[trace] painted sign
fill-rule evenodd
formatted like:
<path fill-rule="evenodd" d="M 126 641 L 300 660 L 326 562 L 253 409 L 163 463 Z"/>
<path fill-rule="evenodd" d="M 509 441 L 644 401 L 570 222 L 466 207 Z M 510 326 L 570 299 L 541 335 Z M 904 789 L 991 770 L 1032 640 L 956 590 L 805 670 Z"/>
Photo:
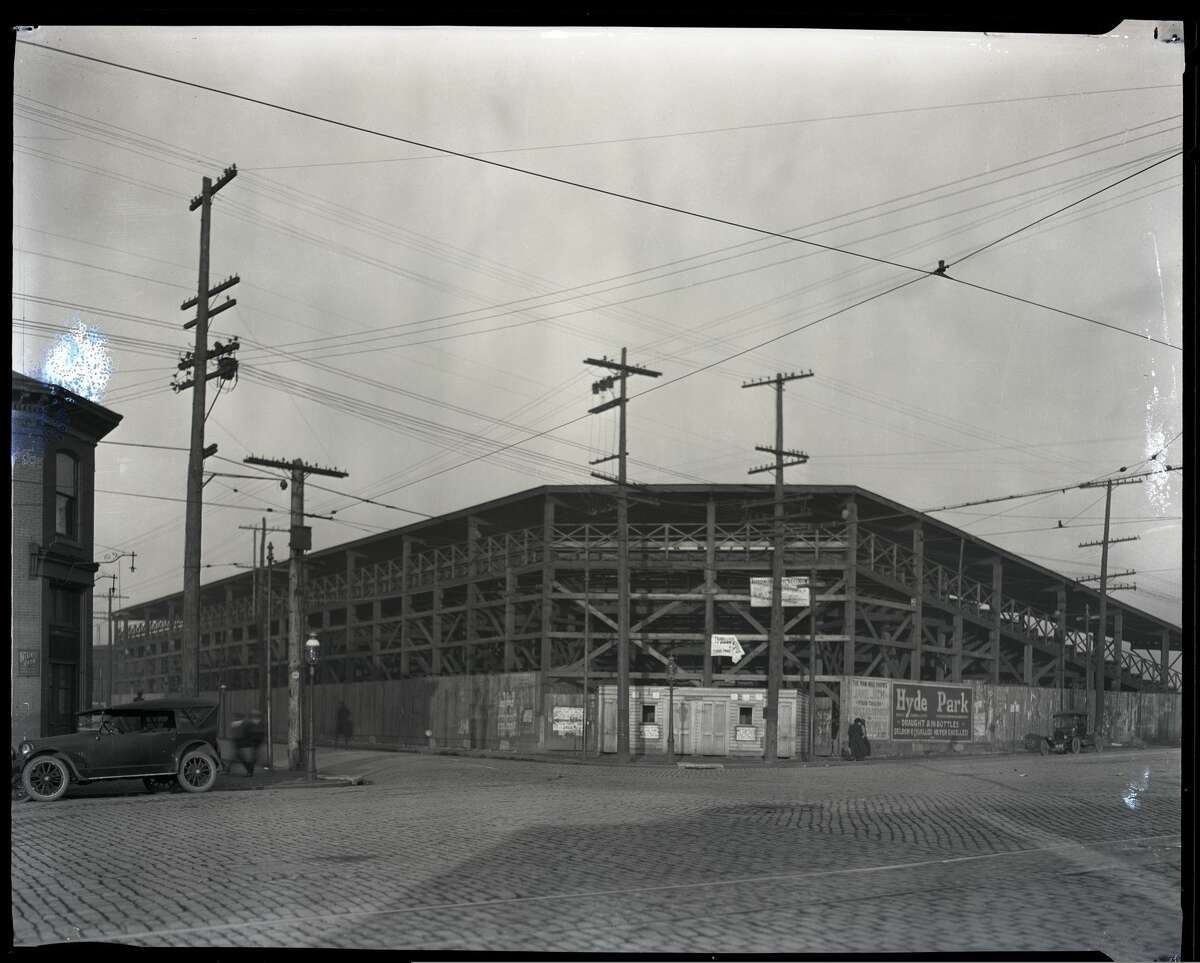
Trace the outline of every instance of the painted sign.
<path fill-rule="evenodd" d="M 641 729 L 642 737 L 647 740 L 657 740 L 661 738 L 661 727 L 657 724 L 642 724 Z"/>
<path fill-rule="evenodd" d="M 863 718 L 866 728 L 866 735 L 869 740 L 888 741 L 892 738 L 891 732 L 892 714 L 891 680 L 859 678 L 851 678 L 849 688 L 850 697 L 847 722 L 851 722 L 856 718 Z"/>
<path fill-rule="evenodd" d="M 554 733 L 558 735 L 583 735 L 583 707 L 567 706 L 554 706 L 552 714 L 552 728 Z"/>
<path fill-rule="evenodd" d="M 517 713 L 514 693 L 510 690 L 506 690 L 499 693 L 497 718 L 498 726 L 498 735 L 501 740 L 517 735 Z"/>
<path fill-rule="evenodd" d="M 38 650 L 34 649 L 18 649 L 18 675 L 36 677 L 40 675 L 40 654 Z"/>
<path fill-rule="evenodd" d="M 754 726 L 740 726 L 735 726 L 735 742 L 753 742 L 757 741 L 757 728 Z"/>
<path fill-rule="evenodd" d="M 712 656 L 733 658 L 736 662 L 744 657 L 744 651 L 736 635 L 726 635 L 714 634 L 711 638 L 711 647 L 710 652 Z"/>
<path fill-rule="evenodd" d="M 972 715 L 972 691 L 970 686 L 935 683 L 904 683 L 893 680 L 891 701 L 892 709 L 892 740 L 942 741 L 959 740 L 970 742 L 973 736 Z"/>
<path fill-rule="evenodd" d="M 781 581 L 782 604 L 786 607 L 807 607 L 810 603 L 809 579 L 806 575 L 795 577 L 783 577 Z M 770 607 L 772 603 L 773 585 L 773 578 L 750 578 L 751 607 Z"/>

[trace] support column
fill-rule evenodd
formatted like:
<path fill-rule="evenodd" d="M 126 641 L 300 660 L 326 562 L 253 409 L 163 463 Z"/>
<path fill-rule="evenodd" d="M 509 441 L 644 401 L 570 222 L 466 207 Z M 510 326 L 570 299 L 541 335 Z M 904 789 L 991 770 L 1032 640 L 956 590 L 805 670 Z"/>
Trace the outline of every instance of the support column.
<path fill-rule="evenodd" d="M 357 664 L 358 650 L 355 640 L 354 630 L 356 622 L 355 582 L 358 558 L 362 557 L 362 553 L 346 550 L 345 579 L 346 583 L 345 600 L 346 619 L 345 624 L 346 652 L 345 669 L 342 682 L 356 682 L 356 674 L 351 667 Z"/>
<path fill-rule="evenodd" d="M 1160 682 L 1163 689 L 1167 689 L 1169 685 L 1170 645 L 1170 633 L 1168 629 L 1161 629 L 1161 636 L 1160 663 Z"/>
<path fill-rule="evenodd" d="M 371 601 L 372 611 L 372 620 L 370 641 L 373 676 L 382 674 L 386 677 L 388 673 L 384 672 L 380 651 L 381 647 L 382 621 L 382 602 L 379 598 Z"/>
<path fill-rule="evenodd" d="M 992 560 L 992 627 L 990 631 L 992 671 L 992 683 L 998 686 L 1000 679 L 1000 619 L 1002 603 L 1002 560 L 995 556 Z"/>
<path fill-rule="evenodd" d="M 1057 649 L 1056 684 L 1059 694 L 1059 711 L 1065 710 L 1065 667 L 1067 644 L 1067 598 L 1065 585 L 1060 584 L 1056 590 Z"/>
<path fill-rule="evenodd" d="M 960 612 L 955 612 L 953 616 L 953 649 L 951 657 L 951 681 L 955 683 L 962 683 L 963 655 L 963 618 Z"/>
<path fill-rule="evenodd" d="M 468 581 L 466 585 L 465 613 L 464 673 L 471 674 L 475 669 L 477 631 L 476 614 L 478 563 L 480 531 L 478 518 L 469 515 L 467 524 Z"/>
<path fill-rule="evenodd" d="M 1114 691 L 1121 692 L 1124 678 L 1123 661 L 1123 620 L 1124 612 L 1118 608 L 1113 615 L 1114 627 L 1113 634 L 1114 670 L 1115 683 Z"/>
<path fill-rule="evenodd" d="M 711 638 L 715 631 L 716 566 L 715 557 L 716 542 L 715 523 L 716 507 L 714 498 L 709 497 L 706 506 L 706 547 L 704 591 L 705 595 L 702 685 L 709 688 L 712 684 L 712 671 Z"/>
<path fill-rule="evenodd" d="M 412 542 L 408 536 L 402 536 L 401 614 L 400 625 L 400 674 L 403 679 L 411 674 L 410 635 L 410 619 L 412 615 L 412 595 L 410 584 Z"/>
<path fill-rule="evenodd" d="M 844 572 L 845 591 L 844 614 L 844 629 L 846 637 L 843 647 L 843 675 L 855 675 L 856 663 L 855 647 L 857 622 L 857 555 L 858 533 L 858 510 L 855 497 L 850 497 L 843 511 L 846 524 L 846 542 Z"/>
<path fill-rule="evenodd" d="M 924 639 L 923 614 L 924 572 L 924 535 L 923 528 L 919 523 L 914 527 L 912 544 L 914 556 L 913 614 L 912 631 L 913 647 L 911 651 L 910 668 L 910 680 L 919 682 L 922 678 L 923 648 Z"/>
<path fill-rule="evenodd" d="M 517 580 L 516 575 L 511 566 L 511 552 L 506 556 L 505 569 L 504 628 L 503 659 L 503 669 L 505 673 L 515 672 L 515 655 L 514 646 L 515 624 L 515 600 L 517 589 Z M 506 535 L 506 546 L 510 536 Z"/>
<path fill-rule="evenodd" d="M 546 495 L 543 507 L 543 541 L 541 619 L 541 637 L 539 671 L 543 687 L 548 681 L 552 655 L 551 634 L 553 623 L 554 550 L 553 533 L 555 510 L 554 498 Z"/>
<path fill-rule="evenodd" d="M 440 583 L 435 582 L 432 591 L 432 645 L 431 670 L 433 675 L 441 675 L 443 670 L 442 657 L 442 620 L 443 590 Z"/>

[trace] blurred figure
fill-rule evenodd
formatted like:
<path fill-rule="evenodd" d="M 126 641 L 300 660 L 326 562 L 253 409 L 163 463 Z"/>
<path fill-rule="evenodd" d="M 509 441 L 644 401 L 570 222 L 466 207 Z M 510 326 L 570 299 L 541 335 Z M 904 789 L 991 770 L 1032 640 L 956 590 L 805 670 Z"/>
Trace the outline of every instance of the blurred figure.
<path fill-rule="evenodd" d="M 335 748 L 336 748 L 340 739 L 344 739 L 347 749 L 353 734 L 353 726 L 351 712 L 343 701 L 339 701 L 336 717 Z"/>
<path fill-rule="evenodd" d="M 140 702 L 144 701 L 143 691 L 138 690 L 132 702 Z"/>
<path fill-rule="evenodd" d="M 860 718 L 855 718 L 849 729 L 850 754 L 853 761 L 860 761 L 871 753 L 865 730 L 865 721 Z"/>
<path fill-rule="evenodd" d="M 239 716 L 231 726 L 232 735 L 238 759 L 246 770 L 247 778 L 252 777 L 257 759 L 264 737 L 263 727 L 259 713 L 255 711 L 246 716 Z"/>

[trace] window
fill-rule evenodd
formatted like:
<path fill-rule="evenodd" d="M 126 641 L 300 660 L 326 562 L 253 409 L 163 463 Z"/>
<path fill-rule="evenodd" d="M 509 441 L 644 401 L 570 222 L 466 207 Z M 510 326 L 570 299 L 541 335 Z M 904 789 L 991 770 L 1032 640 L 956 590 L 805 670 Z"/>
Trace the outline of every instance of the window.
<path fill-rule="evenodd" d="M 642 724 L 653 724 L 655 721 L 655 711 L 656 707 L 653 705 L 642 705 Z"/>
<path fill-rule="evenodd" d="M 739 709 L 739 725 L 753 725 L 753 707 L 749 706 L 741 706 Z"/>
<path fill-rule="evenodd" d="M 154 731 L 171 730 L 175 729 L 174 713 L 169 711 L 161 711 L 163 712 L 146 713 L 143 717 L 143 725 L 145 730 L 150 731 Z"/>
<path fill-rule="evenodd" d="M 56 493 L 56 521 L 55 528 L 56 534 L 72 538 L 78 538 L 78 461 L 70 452 L 60 451 L 56 457 L 55 489 Z"/>

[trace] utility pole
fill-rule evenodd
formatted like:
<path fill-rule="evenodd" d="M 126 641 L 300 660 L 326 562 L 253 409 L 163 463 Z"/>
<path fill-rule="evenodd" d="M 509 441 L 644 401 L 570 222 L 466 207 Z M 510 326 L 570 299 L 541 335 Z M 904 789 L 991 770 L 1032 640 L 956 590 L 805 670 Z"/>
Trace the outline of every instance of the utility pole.
<path fill-rule="evenodd" d="M 136 552 L 126 552 L 118 550 L 109 557 L 103 560 L 103 564 L 117 563 L 117 572 L 113 575 L 99 576 L 111 580 L 108 595 L 108 640 L 109 644 L 108 665 L 107 705 L 112 706 L 114 687 L 114 676 L 115 670 L 112 602 L 115 597 L 123 599 L 128 597 L 115 595 L 120 575 L 120 564 L 122 559 L 127 557 L 131 559 L 131 573 L 136 572 Z"/>
<path fill-rule="evenodd" d="M 267 692 L 268 696 L 265 715 L 267 736 L 269 768 L 274 769 L 273 735 L 272 720 L 273 707 L 271 671 L 271 665 L 273 650 L 273 635 L 271 629 L 272 574 L 274 565 L 273 543 L 267 542 L 266 592 L 265 607 L 266 614 L 265 625 L 266 647 L 267 658 L 266 662 Z"/>
<path fill-rule="evenodd" d="M 288 672 L 289 705 L 288 730 L 288 767 L 298 771 L 306 768 L 302 735 L 301 696 L 303 650 L 305 638 L 303 577 L 302 573 L 303 553 L 311 548 L 311 527 L 304 525 L 304 479 L 310 474 L 341 478 L 348 477 L 348 473 L 337 469 L 305 464 L 301 459 L 286 460 L 261 458 L 250 456 L 243 460 L 245 464 L 286 469 L 291 472 L 291 511 L 289 587 Z"/>
<path fill-rule="evenodd" d="M 238 346 L 236 340 L 229 346 L 216 345 L 212 353 L 207 344 L 209 318 L 237 303 L 231 298 L 217 308 L 210 308 L 209 298 L 238 283 L 239 278 L 233 277 L 209 290 L 209 271 L 211 204 L 213 196 L 237 175 L 236 166 L 231 164 L 215 183 L 208 177 L 202 178 L 202 192 L 189 204 L 189 211 L 201 210 L 201 228 L 197 295 L 181 304 L 181 311 L 196 306 L 196 317 L 183 326 L 185 330 L 195 325 L 195 349 L 179 362 L 179 370 L 191 369 L 193 376 L 174 386 L 175 392 L 193 388 L 191 436 L 187 479 L 185 537 L 183 632 L 181 648 L 181 685 L 185 693 L 199 696 L 201 530 L 203 501 L 203 462 L 208 453 L 204 444 L 204 426 L 206 418 L 206 384 L 213 376 L 229 380 L 235 377 L 237 361 L 231 356 Z M 207 371 L 210 358 L 218 359 L 218 369 L 211 373 Z"/>
<path fill-rule="evenodd" d="M 1098 741 L 1102 739 L 1102 728 L 1104 719 L 1105 665 L 1107 629 L 1108 558 L 1110 545 L 1113 540 L 1109 538 L 1112 489 L 1114 485 L 1142 483 L 1138 476 L 1124 479 L 1111 479 L 1101 482 L 1084 483 L 1081 488 L 1105 487 L 1105 514 L 1103 538 L 1100 544 L 1102 548 L 1101 567 L 1099 578 L 1099 620 L 1094 639 L 1094 668 L 1093 672 L 1095 688 L 1093 730 Z M 1119 691 L 1121 679 L 1121 652 L 1117 650 L 1114 654 L 1117 690 Z M 1085 543 L 1082 547 L 1097 543 Z M 1123 574 L 1135 574 L 1131 571 Z"/>
<path fill-rule="evenodd" d="M 593 383 L 592 392 L 597 395 L 619 383 L 618 397 L 588 410 L 590 414 L 597 414 L 615 407 L 619 407 L 619 431 L 618 452 L 589 463 L 594 465 L 614 459 L 618 460 L 618 476 L 614 478 L 597 472 L 591 472 L 593 477 L 616 483 L 618 487 L 618 636 L 617 761 L 628 762 L 630 758 L 629 711 L 629 660 L 630 611 L 627 454 L 627 381 L 629 374 L 660 378 L 661 372 L 627 364 L 627 349 L 622 347 L 620 363 L 606 359 L 585 358 L 583 363 L 617 372 Z"/>
<path fill-rule="evenodd" d="M 775 474 L 774 497 L 771 622 L 768 652 L 768 681 L 764 733 L 764 759 L 771 763 L 777 758 L 779 692 L 783 673 L 783 613 L 782 582 L 784 575 L 784 492 L 783 471 L 785 467 L 805 464 L 809 459 L 805 452 L 783 449 L 783 402 L 784 384 L 790 381 L 814 376 L 811 370 L 803 373 L 777 374 L 772 378 L 744 383 L 743 388 L 767 385 L 774 386 L 776 395 L 775 444 L 771 446 L 756 446 L 756 450 L 775 455 L 775 464 L 750 469 L 748 475 L 773 470 Z M 810 607 L 813 602 L 812 595 L 816 586 L 810 586 Z"/>
<path fill-rule="evenodd" d="M 288 529 L 268 528 L 267 521 L 263 516 L 260 526 L 239 526 L 239 530 L 246 530 L 254 533 L 254 547 L 252 551 L 252 560 L 255 566 L 254 587 L 254 606 L 255 618 L 258 625 L 258 658 L 259 671 L 257 680 L 259 711 L 264 721 L 268 719 L 270 706 L 270 670 L 271 648 L 269 634 L 270 619 L 269 592 L 270 571 L 267 567 L 267 532 L 288 533 Z"/>

